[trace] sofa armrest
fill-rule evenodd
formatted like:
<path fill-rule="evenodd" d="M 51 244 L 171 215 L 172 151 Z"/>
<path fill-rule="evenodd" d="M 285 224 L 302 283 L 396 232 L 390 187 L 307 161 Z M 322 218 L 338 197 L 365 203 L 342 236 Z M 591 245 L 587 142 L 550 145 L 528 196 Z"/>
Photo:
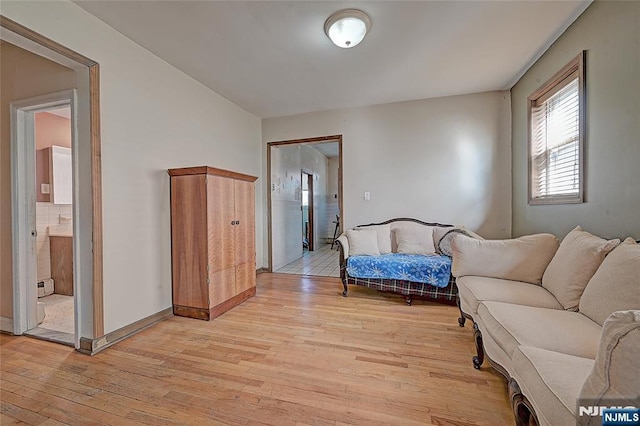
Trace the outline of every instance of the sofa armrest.
<path fill-rule="evenodd" d="M 593 369 L 583 385 L 579 399 L 583 403 L 595 406 L 619 406 L 640 406 L 640 358 L 637 351 L 640 346 L 640 310 L 616 311 L 608 317 L 604 324 L 598 351 Z M 581 418 L 580 424 L 597 425 L 601 424 L 599 416 Z"/>
<path fill-rule="evenodd" d="M 342 250 L 341 249 L 342 256 L 341 263 L 349 257 L 349 246 L 348 239 L 345 233 L 343 233 L 336 240 L 340 246 Z"/>
<path fill-rule="evenodd" d="M 500 240 L 481 240 L 461 235 L 456 235 L 451 242 L 453 262 L 452 267 L 452 274 L 457 278 L 463 276 L 472 275 L 526 282 L 540 285 L 545 270 L 559 247 L 559 240 L 553 234 L 535 234 L 514 239 Z"/>

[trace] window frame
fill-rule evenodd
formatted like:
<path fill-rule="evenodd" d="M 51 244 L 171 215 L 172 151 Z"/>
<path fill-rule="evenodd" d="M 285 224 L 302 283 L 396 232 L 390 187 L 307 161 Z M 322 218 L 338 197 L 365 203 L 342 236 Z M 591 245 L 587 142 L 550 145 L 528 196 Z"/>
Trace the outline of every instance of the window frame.
<path fill-rule="evenodd" d="M 586 113 L 585 67 L 586 51 L 582 51 L 559 71 L 542 85 L 527 98 L 527 146 L 528 168 L 528 205 L 566 204 L 583 203 L 585 199 L 585 157 Z M 568 85 L 575 78 L 573 74 L 577 74 L 578 82 L 578 112 L 579 116 L 578 147 L 578 193 L 574 195 L 548 195 L 533 197 L 533 178 L 532 133 L 532 110 L 534 106 L 545 101 Z"/>

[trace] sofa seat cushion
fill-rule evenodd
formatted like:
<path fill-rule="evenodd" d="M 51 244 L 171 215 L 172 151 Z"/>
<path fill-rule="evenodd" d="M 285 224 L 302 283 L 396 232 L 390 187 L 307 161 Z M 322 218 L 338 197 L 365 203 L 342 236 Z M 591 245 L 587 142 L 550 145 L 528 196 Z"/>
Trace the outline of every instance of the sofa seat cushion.
<path fill-rule="evenodd" d="M 519 345 L 535 347 L 586 358 L 595 359 L 597 353 L 602 327 L 584 315 L 569 311 L 525 306 L 499 302 L 486 301 L 479 304 L 478 309 L 478 315 L 482 320 L 483 327 L 482 333 L 489 333 L 507 354 L 512 356 Z"/>
<path fill-rule="evenodd" d="M 501 279 L 476 276 L 463 276 L 456 280 L 461 301 L 461 306 L 464 312 L 472 316 L 476 314 L 479 303 L 485 301 L 491 301 L 511 303 L 521 305 L 532 306 L 551 309 L 563 309 L 562 305 L 557 301 L 553 295 L 541 286 L 529 283 Z"/>
<path fill-rule="evenodd" d="M 574 356 L 538 348 L 525 346 L 520 346 L 515 351 L 512 359 L 513 375 L 520 386 L 522 392 L 533 405 L 538 417 L 543 417 L 547 424 L 558 425 L 564 425 L 575 424 L 577 416 L 577 403 L 583 384 L 593 368 L 595 361 L 592 359 Z"/>

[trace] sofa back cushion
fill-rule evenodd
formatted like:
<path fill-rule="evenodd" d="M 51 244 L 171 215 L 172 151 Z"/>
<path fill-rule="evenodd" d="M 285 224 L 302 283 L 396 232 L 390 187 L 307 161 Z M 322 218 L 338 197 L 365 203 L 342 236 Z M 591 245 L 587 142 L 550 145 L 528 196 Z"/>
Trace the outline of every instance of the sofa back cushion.
<path fill-rule="evenodd" d="M 555 255 L 549 264 L 542 279 L 542 286 L 550 291 L 567 310 L 577 311 L 580 299 L 587 284 L 602 262 L 607 254 L 620 243 L 620 239 L 608 240 L 597 237 L 583 230 L 579 225 L 565 237 Z"/>
<path fill-rule="evenodd" d="M 378 244 L 377 232 L 373 230 L 360 230 L 350 229 L 346 231 L 349 247 L 349 256 L 368 255 L 380 255 Z"/>
<path fill-rule="evenodd" d="M 353 228 L 356 230 L 371 230 L 377 232 L 377 237 L 378 247 L 380 254 L 388 254 L 392 252 L 391 243 L 391 228 L 390 224 L 384 224 L 382 225 L 376 225 L 359 227 Z"/>
<path fill-rule="evenodd" d="M 435 254 L 435 250 L 432 237 L 433 233 L 431 228 L 422 226 L 423 229 L 413 229 L 399 228 L 395 230 L 395 238 L 397 245 L 397 253 L 408 254 L 430 255 Z"/>
<path fill-rule="evenodd" d="M 581 401 L 587 405 L 599 406 L 603 405 L 638 404 L 640 396 L 640 357 L 637 350 L 640 346 L 640 310 L 616 311 L 605 321 L 599 346 L 593 369 L 585 381 L 579 396 Z M 581 424 L 598 425 L 602 424 L 599 418 L 595 416 L 581 418 Z"/>
<path fill-rule="evenodd" d="M 398 238 L 399 235 L 403 237 L 403 242 L 422 245 L 425 252 L 429 251 L 431 253 L 435 253 L 435 247 L 433 243 L 433 227 L 419 223 L 410 221 L 397 221 L 391 223 L 391 248 L 393 253 L 398 253 L 398 247 L 399 243 Z"/>
<path fill-rule="evenodd" d="M 553 234 L 535 234 L 507 240 L 482 240 L 460 235 L 455 236 L 451 243 L 453 254 L 452 272 L 454 276 L 474 275 L 495 278 L 499 278 L 536 284 L 540 284 L 545 269 L 554 255 L 559 245 L 558 239 Z"/>
<path fill-rule="evenodd" d="M 640 246 L 632 238 L 628 238 L 606 257 L 585 288 L 579 303 L 579 311 L 602 326 L 607 317 L 616 311 L 633 309 L 640 310 Z"/>

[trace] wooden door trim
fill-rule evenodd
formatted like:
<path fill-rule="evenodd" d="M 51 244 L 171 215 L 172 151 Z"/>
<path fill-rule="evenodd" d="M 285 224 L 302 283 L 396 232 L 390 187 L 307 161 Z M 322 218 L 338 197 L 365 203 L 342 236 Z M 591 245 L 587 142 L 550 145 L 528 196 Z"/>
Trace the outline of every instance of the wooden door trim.
<path fill-rule="evenodd" d="M 92 214 L 92 246 L 93 250 L 92 259 L 93 327 L 93 339 L 104 336 L 104 308 L 103 285 L 103 240 L 102 217 L 102 186 L 101 153 L 100 106 L 100 95 L 99 64 L 95 61 L 80 54 L 24 26 L 0 14 L 0 27 L 1 27 L 88 68 L 89 74 L 89 84 L 91 164 Z"/>
<path fill-rule="evenodd" d="M 267 211 L 268 252 L 268 272 L 273 272 L 272 228 L 272 214 L 271 187 L 272 183 L 271 178 L 271 148 L 275 146 L 301 144 L 311 144 L 333 142 L 337 142 L 339 151 L 338 190 L 338 198 L 341 224 L 344 224 L 343 183 L 343 135 L 331 135 L 318 137 L 279 141 L 267 142 L 267 177 L 266 181 Z"/>

